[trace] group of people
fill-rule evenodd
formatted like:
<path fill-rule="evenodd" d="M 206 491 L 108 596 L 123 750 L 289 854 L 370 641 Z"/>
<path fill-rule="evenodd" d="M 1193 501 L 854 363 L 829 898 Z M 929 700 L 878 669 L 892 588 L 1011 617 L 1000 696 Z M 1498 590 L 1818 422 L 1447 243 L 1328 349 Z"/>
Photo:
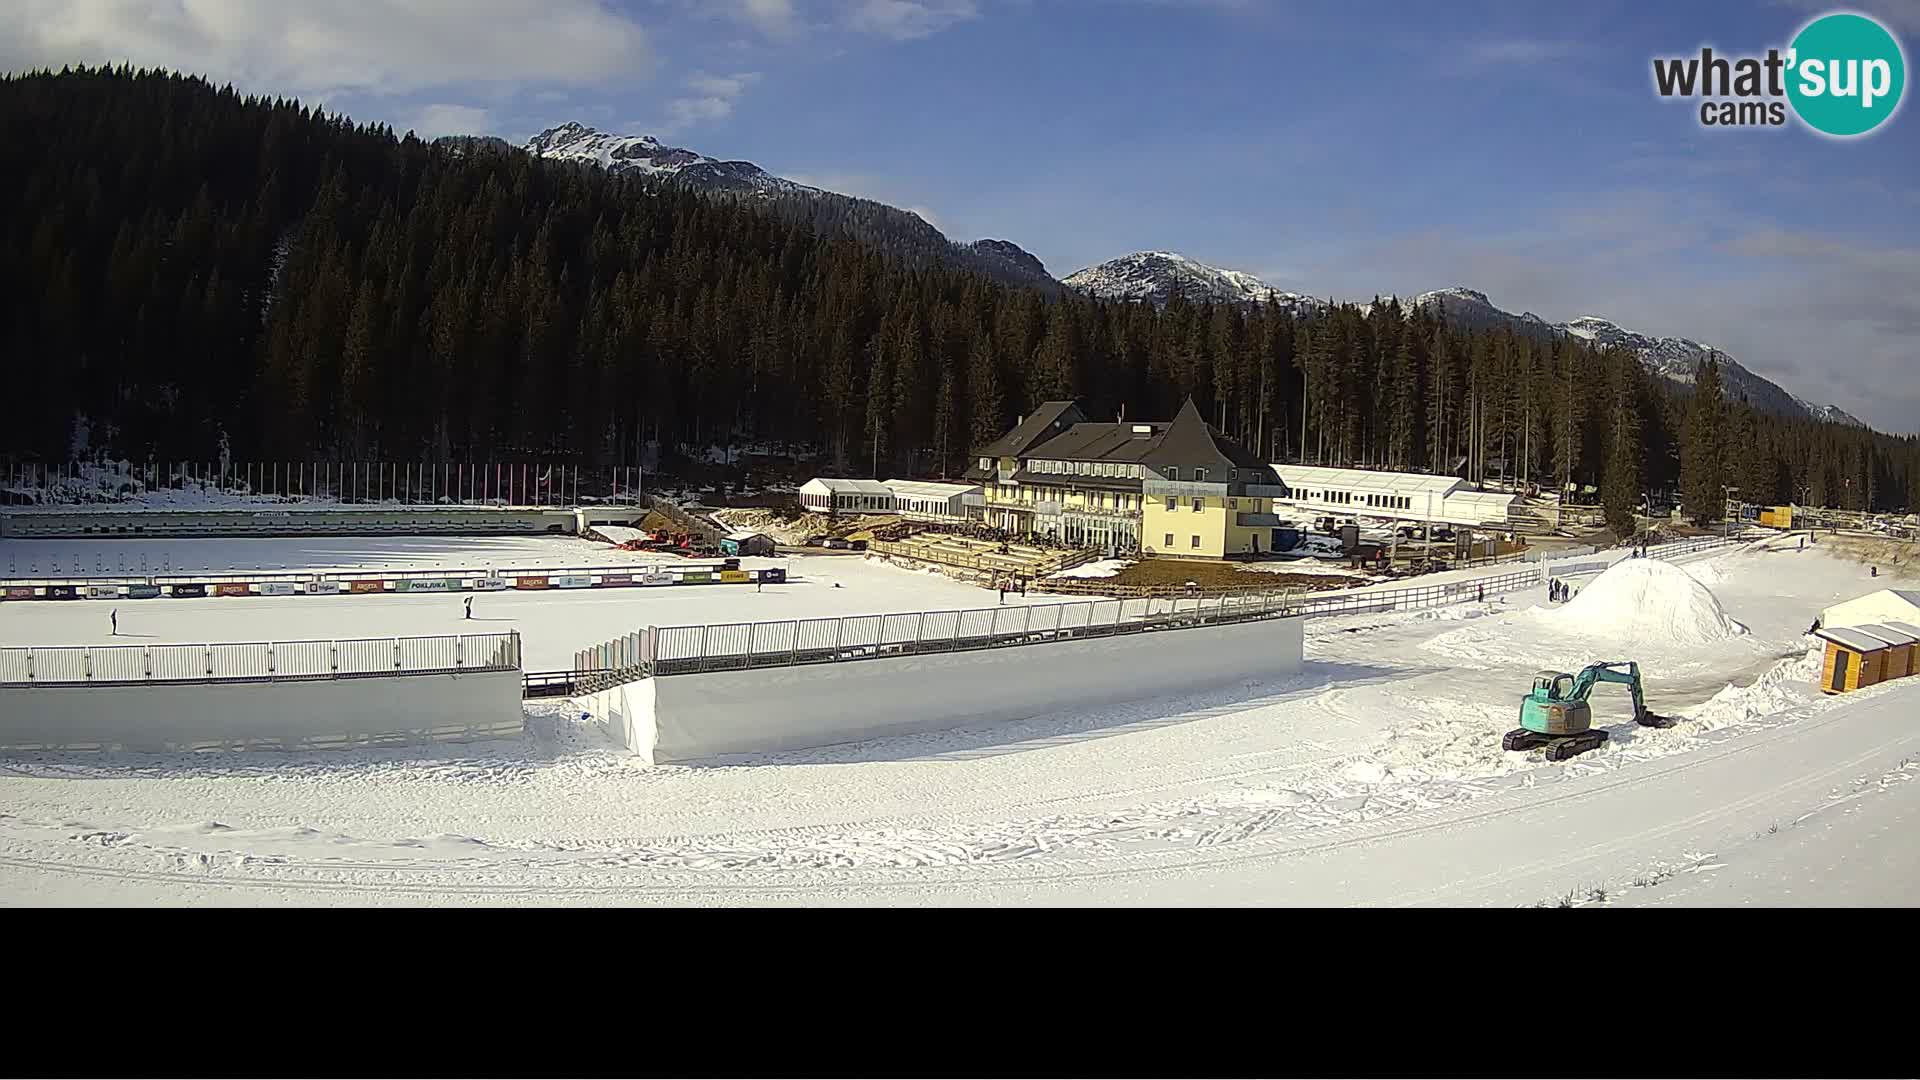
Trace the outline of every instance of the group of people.
<path fill-rule="evenodd" d="M 1568 583 L 1559 579 L 1551 579 L 1549 587 L 1549 599 L 1553 602 L 1565 602 L 1577 595 L 1577 590 Z"/>

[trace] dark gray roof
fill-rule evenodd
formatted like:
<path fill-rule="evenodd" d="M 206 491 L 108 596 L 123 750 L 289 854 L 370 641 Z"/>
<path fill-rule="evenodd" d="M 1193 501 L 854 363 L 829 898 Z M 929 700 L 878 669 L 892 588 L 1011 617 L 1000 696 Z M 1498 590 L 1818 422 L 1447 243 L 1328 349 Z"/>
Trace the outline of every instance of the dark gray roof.
<path fill-rule="evenodd" d="M 1173 422 L 1076 423 L 1060 434 L 1024 452 L 1025 457 L 1055 460 L 1121 462 L 1156 466 L 1201 467 L 1218 470 L 1230 468 L 1270 470 L 1270 465 L 1235 443 L 1217 434 L 1203 419 L 1191 399 L 1187 400 Z M 1135 429 L 1151 429 L 1143 433 Z"/>
<path fill-rule="evenodd" d="M 1026 456 L 1033 446 L 1086 418 L 1074 401 L 1046 401 L 1011 431 L 978 451 L 975 456 L 1001 458 Z"/>

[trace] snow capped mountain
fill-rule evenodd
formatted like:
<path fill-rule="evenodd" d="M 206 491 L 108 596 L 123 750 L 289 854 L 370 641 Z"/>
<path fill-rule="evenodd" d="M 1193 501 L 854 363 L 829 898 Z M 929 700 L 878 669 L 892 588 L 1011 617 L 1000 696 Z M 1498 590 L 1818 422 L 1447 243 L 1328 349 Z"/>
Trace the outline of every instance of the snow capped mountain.
<path fill-rule="evenodd" d="M 1210 266 L 1174 252 L 1147 251 L 1129 254 L 1076 272 L 1061 280 L 1069 287 L 1102 298 L 1164 303 L 1177 287 L 1187 299 L 1235 303 L 1265 303 L 1269 298 L 1300 313 L 1327 308 L 1326 301 L 1274 288 L 1249 273 Z"/>
<path fill-rule="evenodd" d="M 614 172 L 636 172 L 649 175 L 668 175 L 707 189 L 737 192 L 802 193 L 816 190 L 770 174 L 750 162 L 717 160 L 688 149 L 666 146 L 652 136 L 609 134 L 573 121 L 547 129 L 532 138 L 524 147 L 527 152 L 552 160 L 592 163 Z"/>
<path fill-rule="evenodd" d="M 1440 306 L 1449 320 L 1475 328 L 1511 324 L 1520 332 L 1538 336 L 1569 335 L 1603 346 L 1618 346 L 1636 353 L 1652 373 L 1678 384 L 1691 385 L 1697 366 L 1710 352 L 1716 354 L 1721 364 L 1723 388 L 1730 399 L 1744 398 L 1757 409 L 1781 415 L 1807 415 L 1816 419 L 1864 426 L 1860 421 L 1832 405 L 1814 405 L 1745 368 L 1725 352 L 1687 338 L 1654 336 L 1627 329 L 1601 316 L 1581 316 L 1562 324 L 1552 324 L 1529 312 L 1516 315 L 1496 307 L 1484 293 L 1462 286 L 1422 294 L 1411 302 L 1420 307 Z"/>

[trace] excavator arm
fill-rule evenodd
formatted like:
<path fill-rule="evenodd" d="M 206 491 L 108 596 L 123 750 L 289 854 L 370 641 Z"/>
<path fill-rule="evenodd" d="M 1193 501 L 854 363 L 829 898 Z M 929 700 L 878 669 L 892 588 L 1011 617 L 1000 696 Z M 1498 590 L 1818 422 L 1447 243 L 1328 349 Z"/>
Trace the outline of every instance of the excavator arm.
<path fill-rule="evenodd" d="M 1572 685 L 1563 700 L 1584 702 L 1588 699 L 1595 685 L 1602 682 L 1626 685 L 1630 689 L 1635 721 L 1644 725 L 1659 719 L 1648 712 L 1645 704 L 1642 681 L 1636 661 L 1621 661 L 1617 662 L 1604 662 L 1588 665 L 1573 677 Z"/>

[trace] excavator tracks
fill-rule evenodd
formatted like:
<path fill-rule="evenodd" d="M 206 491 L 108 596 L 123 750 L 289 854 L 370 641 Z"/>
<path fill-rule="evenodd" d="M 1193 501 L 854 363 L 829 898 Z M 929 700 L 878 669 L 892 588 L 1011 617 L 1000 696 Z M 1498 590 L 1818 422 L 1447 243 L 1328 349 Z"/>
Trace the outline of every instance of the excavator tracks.
<path fill-rule="evenodd" d="M 1543 734 L 1522 728 L 1509 731 L 1503 738 L 1502 745 L 1506 751 L 1525 751 L 1540 747 L 1546 747 L 1544 757 L 1550 761 L 1562 761 L 1597 748 L 1607 742 L 1608 734 L 1604 729 L 1594 729 L 1572 735 L 1558 736 Z"/>

